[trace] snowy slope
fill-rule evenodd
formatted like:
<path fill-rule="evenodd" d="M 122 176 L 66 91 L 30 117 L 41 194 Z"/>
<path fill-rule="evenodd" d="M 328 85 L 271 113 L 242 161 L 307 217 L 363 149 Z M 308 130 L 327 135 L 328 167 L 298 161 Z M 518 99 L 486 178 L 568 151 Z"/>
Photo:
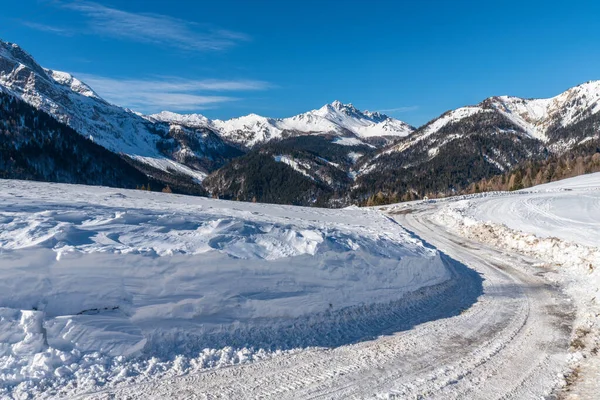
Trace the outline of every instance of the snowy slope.
<path fill-rule="evenodd" d="M 58 387 L 83 390 L 138 375 L 160 373 L 159 364 L 178 371 L 250 361 L 268 356 L 272 350 L 300 348 L 313 345 L 334 346 L 377 334 L 378 322 L 399 312 L 392 304 L 415 290 L 446 282 L 452 277 L 440 254 L 376 211 L 359 209 L 331 210 L 220 201 L 210 199 L 96 187 L 14 181 L 0 181 L 0 394 L 53 394 Z M 151 356 L 162 357 L 163 365 Z"/>
<path fill-rule="evenodd" d="M 560 127 L 568 127 L 600 111 L 600 81 L 590 81 L 569 89 L 555 97 L 544 99 L 527 99 L 511 96 L 503 96 L 491 97 L 474 106 L 463 107 L 447 112 L 425 125 L 404 141 L 382 152 L 385 154 L 401 152 L 430 137 L 435 135 L 443 128 L 452 124 L 460 125 L 462 121 L 477 114 L 497 112 L 508 119 L 517 128 L 530 138 L 536 139 L 546 143 L 553 140 L 553 131 Z"/>
<path fill-rule="evenodd" d="M 149 116 L 150 120 L 156 120 L 193 127 L 207 127 L 217 130 L 225 138 L 248 147 L 293 134 L 332 134 L 344 137 L 351 137 L 359 143 L 372 138 L 393 138 L 404 137 L 410 134 L 415 128 L 403 122 L 376 112 L 360 111 L 350 104 L 343 104 L 337 100 L 318 109 L 291 117 L 281 119 L 269 118 L 253 114 L 228 120 L 211 120 L 199 114 L 182 115 L 169 112 L 164 112 Z"/>
<path fill-rule="evenodd" d="M 474 106 L 463 107 L 449 111 L 420 128 L 405 140 L 385 150 L 380 154 L 387 154 L 404 151 L 420 142 L 437 135 L 444 127 L 455 124 L 458 132 L 463 121 L 475 115 L 498 112 L 512 123 L 516 129 L 516 133 L 522 132 L 524 136 L 555 145 L 556 150 L 566 150 L 564 143 L 558 145 L 552 142 L 560 142 L 561 138 L 553 138 L 553 132 L 557 129 L 571 126 L 587 118 L 600 112 L 600 81 L 590 81 L 569 89 L 555 97 L 544 99 L 527 99 L 511 96 L 501 96 L 491 97 Z M 440 140 L 442 146 L 446 143 L 460 136 L 452 135 L 445 140 Z M 578 142 L 588 138 L 578 138 Z"/>
<path fill-rule="evenodd" d="M 508 198 L 504 197 L 486 199 L 485 204 L 468 211 L 469 215 L 477 220 L 488 221 L 505 225 L 512 229 L 529 232 L 541 237 L 557 237 L 563 240 L 600 248 L 600 172 L 537 186 L 520 192 L 520 195 Z"/>
<path fill-rule="evenodd" d="M 357 167 L 357 191 L 376 193 L 380 190 L 393 193 L 394 187 L 402 193 L 412 189 L 423 192 L 424 185 L 433 192 L 445 192 L 512 169 L 516 165 L 526 161 L 543 160 L 550 153 L 563 154 L 578 145 L 600 137 L 600 81 L 590 81 L 548 99 L 525 99 L 507 96 L 491 97 L 474 106 L 468 106 L 449 111 L 416 130 L 411 134 L 380 150 L 370 158 L 363 158 Z M 435 177 L 446 174 L 452 177 L 451 182 L 442 182 Z M 436 174 L 412 177 L 428 170 L 435 170 Z M 434 184 L 422 185 L 423 178 L 430 180 Z M 387 172 L 389 178 L 378 179 Z M 364 187 L 378 181 L 375 187 Z"/>
<path fill-rule="evenodd" d="M 474 115 L 487 112 L 488 111 L 479 106 L 470 106 L 456 109 L 448 112 L 436 119 L 430 122 L 423 127 L 419 129 L 415 135 L 409 137 L 397 145 L 391 147 L 381 152 L 378 156 L 386 154 L 390 154 L 396 152 L 401 152 L 439 132 L 444 127 L 451 124 L 457 123 L 464 119 Z M 431 148 L 427 151 L 434 153 L 433 148 Z"/>
<path fill-rule="evenodd" d="M 566 127 L 600 111 L 600 81 L 591 81 L 569 89 L 554 97 L 546 99 L 525 99 L 508 96 L 503 96 L 492 98 L 494 106 L 506 116 L 519 125 L 531 136 L 546 142 L 551 139 L 551 130 L 557 126 Z"/>
<path fill-rule="evenodd" d="M 150 132 L 151 124 L 135 114 L 109 104 L 96 95 L 93 90 L 67 73 L 43 69 L 26 53 L 16 45 L 0 41 L 0 85 L 6 87 L 10 92 L 34 106 L 52 115 L 73 128 L 78 132 L 110 150 L 119 153 L 152 157 L 162 157 L 155 145 L 162 137 Z"/>
<path fill-rule="evenodd" d="M 226 146 L 213 140 L 208 142 L 203 137 L 192 130 L 186 131 L 187 136 L 198 142 L 206 141 L 206 145 L 190 148 L 182 141 L 175 140 L 168 124 L 152 122 L 129 110 L 110 104 L 101 98 L 89 87 L 79 80 L 67 73 L 42 68 L 31 56 L 15 44 L 0 41 L 0 87 L 3 91 L 19 98 L 38 109 L 51 115 L 61 122 L 66 124 L 82 135 L 113 152 L 126 155 L 165 171 L 173 170 L 190 176 L 200 181 L 209 171 L 188 166 L 198 162 L 182 163 L 183 154 L 191 155 L 192 161 L 212 159 L 214 153 L 218 157 L 223 153 L 227 153 Z M 170 152 L 161 151 L 160 149 L 170 148 Z"/>

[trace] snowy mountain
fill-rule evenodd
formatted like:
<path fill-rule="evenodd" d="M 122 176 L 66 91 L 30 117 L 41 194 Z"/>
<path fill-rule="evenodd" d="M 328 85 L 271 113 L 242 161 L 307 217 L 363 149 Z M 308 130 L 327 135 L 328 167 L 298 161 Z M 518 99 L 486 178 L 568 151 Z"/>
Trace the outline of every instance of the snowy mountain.
<path fill-rule="evenodd" d="M 421 141 L 437 137 L 440 132 L 448 130 L 448 126 L 457 127 L 463 122 L 476 115 L 482 115 L 488 113 L 494 113 L 502 116 L 523 136 L 539 140 L 552 146 L 553 151 L 560 151 L 567 148 L 574 143 L 572 139 L 586 140 L 591 136 L 581 137 L 575 129 L 569 138 L 562 137 L 559 133 L 562 129 L 572 126 L 594 115 L 600 111 L 600 81 L 591 81 L 569 89 L 555 97 L 544 99 L 525 99 L 517 97 L 507 96 L 490 97 L 477 105 L 459 108 L 448 112 L 430 122 L 418 130 L 410 138 L 386 150 L 385 154 L 397 151 L 401 152 Z M 457 137 L 449 136 L 443 140 L 451 140 Z"/>
<path fill-rule="evenodd" d="M 508 96 L 491 97 L 478 104 L 449 111 L 416 130 L 408 124 L 377 112 L 361 111 L 352 105 L 335 101 L 318 109 L 287 118 L 270 118 L 253 114 L 228 120 L 213 120 L 198 114 L 181 115 L 167 111 L 147 116 L 108 103 L 84 83 L 67 73 L 45 69 L 17 45 L 0 41 L 0 91 L 11 98 L 25 102 L 40 112 L 50 115 L 85 138 L 122 157 L 132 166 L 153 180 L 178 186 L 186 192 L 200 193 L 206 189 L 213 195 L 226 198 L 302 204 L 339 205 L 364 202 L 377 196 L 393 200 L 417 198 L 462 190 L 472 183 L 511 171 L 525 161 L 544 160 L 552 154 L 561 154 L 600 137 L 600 81 L 587 82 L 549 99 L 526 99 Z M 40 171 L 38 161 L 22 160 L 20 175 L 57 180 L 56 163 L 48 161 L 44 165 L 48 170 Z M 57 160 L 56 155 L 73 147 L 75 142 L 65 132 L 61 147 L 47 147 L 46 160 Z M 52 138 L 51 131 L 37 131 L 34 142 L 39 145 Z M 21 124 L 19 134 L 35 130 L 35 121 Z M 6 143 L 5 154 L 15 154 L 15 144 Z M 11 119 L 21 111 L 31 114 L 19 106 L 12 108 Z M 94 182 L 110 182 L 110 178 L 97 175 Z M 199 185 L 210 174 L 203 190 Z M 69 182 L 64 175 L 58 180 Z"/>
<path fill-rule="evenodd" d="M 126 155 L 133 159 L 170 174 L 179 174 L 189 176 L 199 182 L 211 171 L 223 165 L 231 158 L 240 155 L 240 151 L 224 142 L 219 136 L 206 129 L 198 130 L 169 126 L 169 124 L 152 122 L 133 112 L 108 103 L 100 97 L 89 87 L 68 73 L 50 70 L 42 67 L 27 53 L 17 45 L 0 41 L 0 90 L 19 99 L 48 114 L 70 127 L 80 134 L 114 153 Z"/>
<path fill-rule="evenodd" d="M 365 136 L 339 136 L 339 132 L 360 132 L 361 121 L 382 125 L 390 122 L 387 117 L 374 113 L 363 113 L 350 106 L 335 102 L 320 109 L 284 120 L 274 120 L 256 116 L 245 117 L 247 122 L 234 121 L 247 128 L 253 120 L 257 130 L 278 137 L 273 128 L 278 124 L 293 129 L 310 126 L 321 126 L 322 131 L 330 130 L 330 134 L 291 137 L 258 146 L 251 152 L 212 174 L 205 182 L 205 188 L 215 195 L 224 198 L 310 205 L 314 204 L 332 206 L 354 203 L 399 201 L 462 191 L 472 183 L 511 171 L 525 161 L 543 161 L 553 154 L 567 151 L 583 143 L 592 143 L 600 134 L 600 82 L 588 82 L 549 99 L 523 99 L 505 96 L 488 98 L 479 104 L 449 111 L 408 135 L 397 138 L 393 144 L 379 150 L 364 145 Z M 319 142 L 315 140 L 307 147 L 303 142 L 302 137 L 323 138 Z M 329 144 L 346 144 L 346 152 L 342 154 Z M 587 154 L 592 147 L 578 150 L 576 154 Z"/>
<path fill-rule="evenodd" d="M 361 111 L 357 109 L 351 104 L 344 104 L 336 100 L 332 103 L 317 109 L 291 117 L 281 119 L 264 117 L 254 114 L 228 120 L 211 120 L 202 115 L 196 114 L 183 115 L 170 112 L 163 112 L 149 116 L 150 120 L 167 122 L 194 128 L 205 127 L 217 131 L 222 137 L 246 147 L 251 148 L 269 141 L 294 136 L 313 134 L 332 134 L 339 137 L 338 141 L 355 144 L 385 144 L 394 139 L 404 137 L 413 132 L 414 128 L 403 122 L 377 112 Z"/>
<path fill-rule="evenodd" d="M 571 88 L 555 97 L 544 99 L 522 99 L 517 97 L 503 96 L 491 98 L 490 101 L 496 109 L 522 128 L 530 136 L 552 144 L 557 151 L 568 146 L 557 133 L 560 129 L 575 125 L 600 111 L 600 81 L 590 81 L 575 87 Z M 581 140 L 586 137 L 577 137 Z"/>
<path fill-rule="evenodd" d="M 357 167 L 357 181 L 353 197 L 364 199 L 380 191 L 397 198 L 411 198 L 450 192 L 463 188 L 469 183 L 508 171 L 526 160 L 543 160 L 550 154 L 561 154 L 600 136 L 600 81 L 591 81 L 570 89 L 550 99 L 525 99 L 507 96 L 491 97 L 476 105 L 464 107 L 449 111 L 418 129 L 411 135 L 382 150 L 371 158 L 362 160 Z"/>
<path fill-rule="evenodd" d="M 156 180 L 145 174 L 121 156 L 110 151 L 82 136 L 69 127 L 30 105 L 7 94 L 0 92 L 0 152 L 0 178 L 22 179 L 134 188 L 149 184 L 159 190 L 169 183 Z M 173 190 L 189 193 L 200 194 L 204 192 L 198 186 L 195 191 L 173 185 Z"/>

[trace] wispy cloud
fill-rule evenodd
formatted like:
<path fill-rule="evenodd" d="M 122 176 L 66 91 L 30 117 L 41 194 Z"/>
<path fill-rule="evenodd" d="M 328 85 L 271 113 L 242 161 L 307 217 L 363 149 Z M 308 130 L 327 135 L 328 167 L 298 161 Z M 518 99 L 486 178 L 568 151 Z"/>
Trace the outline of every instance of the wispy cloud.
<path fill-rule="evenodd" d="M 419 106 L 403 106 L 405 107 L 400 107 L 384 109 L 380 109 L 378 110 L 379 112 L 396 113 L 402 113 L 415 111 L 419 109 Z"/>
<path fill-rule="evenodd" d="M 88 1 L 66 2 L 56 2 L 60 7 L 78 12 L 84 16 L 90 33 L 103 36 L 140 42 L 172 46 L 182 49 L 198 51 L 205 50 L 221 50 L 250 39 L 246 34 L 222 29 L 212 29 L 196 23 L 160 14 L 134 13 L 108 7 L 98 3 Z"/>
<path fill-rule="evenodd" d="M 91 87 L 101 96 L 112 103 L 130 108 L 145 113 L 153 113 L 165 110 L 180 111 L 200 110 L 214 108 L 223 103 L 239 100 L 239 98 L 234 96 L 222 95 L 221 92 L 235 92 L 265 90 L 272 86 L 268 83 L 263 81 L 243 80 L 189 80 L 177 78 L 163 77 L 144 79 L 118 79 L 81 73 L 75 75 Z"/>
<path fill-rule="evenodd" d="M 53 26 L 34 22 L 28 21 L 20 21 L 23 25 L 36 30 L 60 35 L 65 36 L 72 36 L 74 32 L 70 29 Z"/>

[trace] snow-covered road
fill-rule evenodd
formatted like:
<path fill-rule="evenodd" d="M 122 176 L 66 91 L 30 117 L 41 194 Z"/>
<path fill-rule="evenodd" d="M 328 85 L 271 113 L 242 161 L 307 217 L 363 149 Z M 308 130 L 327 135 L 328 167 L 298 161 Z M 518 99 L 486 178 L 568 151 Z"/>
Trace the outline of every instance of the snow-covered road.
<path fill-rule="evenodd" d="M 537 399 L 550 394 L 560 384 L 565 373 L 573 310 L 567 298 L 540 276 L 531 259 L 512 253 L 503 252 L 466 239 L 460 239 L 429 219 L 435 208 L 422 207 L 392 215 L 398 222 L 450 256 L 474 269 L 476 273 L 457 262 L 446 258 L 459 278 L 455 286 L 441 292 L 409 314 L 415 321 L 432 319 L 411 329 L 375 339 L 326 350 L 313 350 L 284 355 L 256 363 L 214 370 L 161 381 L 109 390 L 82 397 L 99 399 L 120 398 L 199 398 L 203 399 L 240 398 L 306 399 L 393 398 L 494 399 L 498 398 Z M 480 293 L 482 287 L 484 292 L 471 307 L 472 296 Z"/>
<path fill-rule="evenodd" d="M 459 237 L 464 237 L 508 251 L 535 257 L 542 268 L 545 278 L 559 286 L 572 299 L 576 312 L 570 343 L 569 364 L 573 372 L 563 394 L 570 399 L 597 399 L 600 392 L 600 190 L 600 173 L 593 173 L 538 186 L 515 192 L 484 193 L 428 202 L 429 206 L 438 210 L 431 216 L 436 222 L 445 226 Z"/>

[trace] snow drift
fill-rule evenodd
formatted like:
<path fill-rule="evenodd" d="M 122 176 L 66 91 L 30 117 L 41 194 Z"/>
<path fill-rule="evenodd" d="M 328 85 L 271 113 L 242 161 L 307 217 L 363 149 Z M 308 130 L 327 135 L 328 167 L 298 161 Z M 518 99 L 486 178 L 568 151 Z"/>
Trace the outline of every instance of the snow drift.
<path fill-rule="evenodd" d="M 211 366 L 247 361 L 279 351 L 314 346 L 335 346 L 378 334 L 376 321 L 395 307 L 426 295 L 424 288 L 436 288 L 453 277 L 440 254 L 376 211 L 359 209 L 331 210 L 229 202 L 193 197 L 95 187 L 0 180 L 0 384 L 5 393 L 37 393 L 49 387 L 99 385 L 101 381 L 155 368 L 159 360 L 170 369 L 184 370 L 190 365 Z M 187 367 L 181 367 L 181 357 L 186 357 Z"/>

